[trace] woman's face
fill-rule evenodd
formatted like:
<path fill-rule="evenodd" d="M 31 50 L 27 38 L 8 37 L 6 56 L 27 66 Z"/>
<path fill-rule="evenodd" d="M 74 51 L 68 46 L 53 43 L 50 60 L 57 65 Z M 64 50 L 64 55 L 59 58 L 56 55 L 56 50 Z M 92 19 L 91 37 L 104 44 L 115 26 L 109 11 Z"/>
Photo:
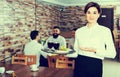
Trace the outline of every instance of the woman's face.
<path fill-rule="evenodd" d="M 89 24 L 90 23 L 96 23 L 100 15 L 100 13 L 98 13 L 98 11 L 96 7 L 91 7 L 87 10 L 86 14 L 86 18 Z"/>

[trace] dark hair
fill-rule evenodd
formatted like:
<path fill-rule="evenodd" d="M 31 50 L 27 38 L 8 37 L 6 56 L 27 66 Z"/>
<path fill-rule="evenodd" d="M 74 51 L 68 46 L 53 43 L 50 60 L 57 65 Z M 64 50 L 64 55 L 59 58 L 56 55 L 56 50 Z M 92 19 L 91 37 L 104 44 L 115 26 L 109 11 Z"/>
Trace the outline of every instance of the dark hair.
<path fill-rule="evenodd" d="M 102 14 L 100 13 L 102 12 L 99 4 L 94 2 L 89 2 L 85 7 L 84 11 L 85 15 L 87 11 L 90 7 L 96 7 L 98 11 L 98 13 Z"/>
<path fill-rule="evenodd" d="M 33 30 L 32 32 L 31 30 L 30 36 L 32 40 L 36 39 L 36 37 L 37 37 L 39 32 L 37 30 Z"/>
<path fill-rule="evenodd" d="M 60 27 L 58 26 L 54 26 L 53 29 L 57 29 L 55 28 L 60 29 Z"/>
<path fill-rule="evenodd" d="M 73 28 L 72 31 L 76 31 L 77 29 L 78 28 Z"/>

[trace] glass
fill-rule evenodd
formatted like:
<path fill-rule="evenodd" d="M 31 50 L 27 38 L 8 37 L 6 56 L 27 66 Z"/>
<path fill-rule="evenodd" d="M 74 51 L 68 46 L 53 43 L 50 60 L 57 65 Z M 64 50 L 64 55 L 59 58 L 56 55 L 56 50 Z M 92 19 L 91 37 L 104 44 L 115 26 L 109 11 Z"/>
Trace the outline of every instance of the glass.
<path fill-rule="evenodd" d="M 54 49 L 58 50 L 60 45 L 59 43 L 54 43 Z"/>
<path fill-rule="evenodd" d="M 52 42 L 48 42 L 48 48 L 52 49 L 51 48 L 53 47 L 53 43 Z"/>

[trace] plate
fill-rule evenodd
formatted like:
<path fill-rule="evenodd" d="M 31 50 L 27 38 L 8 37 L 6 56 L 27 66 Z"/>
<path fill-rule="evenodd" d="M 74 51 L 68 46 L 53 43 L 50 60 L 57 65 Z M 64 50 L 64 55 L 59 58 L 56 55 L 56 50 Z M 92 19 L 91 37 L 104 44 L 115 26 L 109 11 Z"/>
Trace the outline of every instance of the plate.
<path fill-rule="evenodd" d="M 56 50 L 47 48 L 46 49 L 42 49 L 42 51 L 49 53 L 52 53 Z"/>
<path fill-rule="evenodd" d="M 38 71 L 40 69 L 36 68 L 38 69 L 31 69 L 31 71 Z"/>
<path fill-rule="evenodd" d="M 69 53 L 69 51 L 58 50 L 57 49 L 55 53 L 61 53 L 59 54 L 63 53 L 64 54 Z"/>
<path fill-rule="evenodd" d="M 7 74 L 11 74 L 15 71 L 11 70 L 6 71 Z"/>

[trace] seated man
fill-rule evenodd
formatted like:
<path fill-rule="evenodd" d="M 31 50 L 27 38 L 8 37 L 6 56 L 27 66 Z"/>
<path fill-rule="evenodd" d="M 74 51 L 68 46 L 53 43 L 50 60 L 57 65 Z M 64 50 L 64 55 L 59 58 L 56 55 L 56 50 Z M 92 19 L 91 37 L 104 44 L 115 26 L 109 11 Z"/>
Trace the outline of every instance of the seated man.
<path fill-rule="evenodd" d="M 46 41 L 44 45 L 44 48 L 50 48 L 59 49 L 60 46 L 62 46 L 66 47 L 66 41 L 64 37 L 60 35 L 60 28 L 58 26 L 54 26 L 53 29 L 53 35 L 49 37 Z M 41 66 L 45 66 L 48 67 L 48 60 L 41 55 L 40 59 L 41 65 Z M 48 45 L 49 42 L 49 47 Z M 54 43 L 54 47 L 53 45 Z M 56 47 L 55 45 L 56 43 Z M 50 45 L 50 43 L 51 43 L 51 44 Z"/>
<path fill-rule="evenodd" d="M 41 51 L 41 49 L 45 48 L 39 43 L 37 42 L 40 40 L 40 36 L 38 31 L 34 30 L 35 31 L 31 31 L 30 36 L 32 40 L 28 43 L 25 45 L 24 52 L 25 55 L 36 55 L 37 57 L 37 63 L 36 61 L 38 67 L 40 65 L 39 61 L 40 59 L 40 55 L 43 54 L 45 54 L 42 56 L 45 56 L 46 53 Z"/>
<path fill-rule="evenodd" d="M 66 48 L 66 39 L 62 36 L 60 34 L 60 28 L 58 26 L 54 26 L 53 28 L 53 32 L 52 36 L 51 36 L 47 39 L 45 44 L 44 47 L 47 48 L 51 48 L 58 49 L 62 46 Z"/>

